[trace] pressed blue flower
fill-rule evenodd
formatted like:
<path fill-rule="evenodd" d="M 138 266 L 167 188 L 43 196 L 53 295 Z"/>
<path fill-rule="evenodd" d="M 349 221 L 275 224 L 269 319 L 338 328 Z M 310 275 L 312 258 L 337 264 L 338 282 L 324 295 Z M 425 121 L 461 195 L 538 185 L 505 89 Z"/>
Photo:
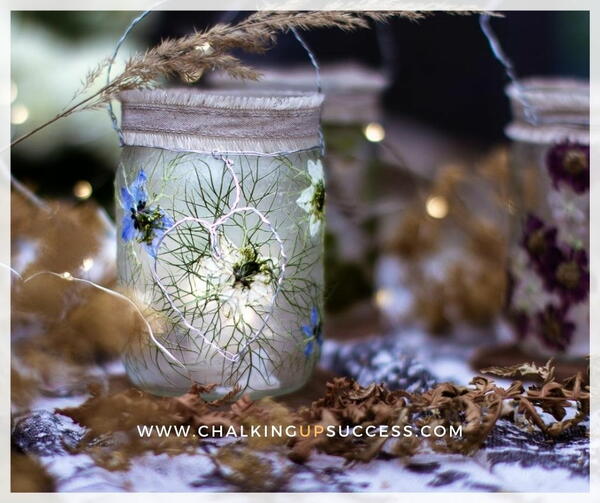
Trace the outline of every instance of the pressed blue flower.
<path fill-rule="evenodd" d="M 310 323 L 301 327 L 303 333 L 305 338 L 305 345 L 304 352 L 306 357 L 310 357 L 313 352 L 315 345 L 319 347 L 322 345 L 323 340 L 321 323 L 318 311 L 316 307 L 313 307 L 311 311 L 311 316 Z"/>
<path fill-rule="evenodd" d="M 121 187 L 121 202 L 124 212 L 121 237 L 126 242 L 136 239 L 140 243 L 144 244 L 149 254 L 155 258 L 157 254 L 157 245 L 166 230 L 174 224 L 174 220 L 158 206 L 148 206 L 148 195 L 145 188 L 147 177 L 144 170 L 140 170 L 136 178 L 129 187 Z"/>

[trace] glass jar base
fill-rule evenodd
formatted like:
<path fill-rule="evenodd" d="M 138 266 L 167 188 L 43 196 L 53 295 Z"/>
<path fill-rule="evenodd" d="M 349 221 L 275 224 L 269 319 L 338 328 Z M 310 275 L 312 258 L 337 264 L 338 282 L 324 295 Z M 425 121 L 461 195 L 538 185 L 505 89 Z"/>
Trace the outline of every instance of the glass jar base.
<path fill-rule="evenodd" d="M 262 389 L 247 391 L 242 390 L 238 396 L 247 395 L 253 400 L 258 400 L 262 398 L 280 396 L 290 394 L 302 388 L 308 380 L 308 376 L 304 381 L 296 383 L 287 387 L 283 387 L 270 389 Z M 170 385 L 166 386 L 157 385 L 153 386 L 143 385 L 143 386 L 138 383 L 132 383 L 138 388 L 152 395 L 163 397 L 174 397 L 181 396 L 189 392 L 191 386 L 185 387 L 174 387 Z M 209 393 L 200 395 L 204 400 L 209 401 L 220 399 L 232 391 L 232 387 L 219 387 Z"/>

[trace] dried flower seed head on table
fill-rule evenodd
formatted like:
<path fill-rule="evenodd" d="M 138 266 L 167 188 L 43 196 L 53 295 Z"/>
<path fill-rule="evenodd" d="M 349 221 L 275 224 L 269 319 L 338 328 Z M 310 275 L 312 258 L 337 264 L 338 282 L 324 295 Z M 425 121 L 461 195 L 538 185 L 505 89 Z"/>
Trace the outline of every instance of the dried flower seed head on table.
<path fill-rule="evenodd" d="M 175 455 L 189 450 L 190 440 L 183 438 L 141 438 L 135 429 L 138 424 L 191 425 L 194 429 L 201 425 L 222 425 L 226 428 L 257 425 L 303 426 L 316 425 L 349 428 L 356 426 L 398 427 L 445 426 L 462 426 L 463 436 L 425 437 L 417 435 L 403 438 L 338 436 L 296 437 L 271 437 L 239 439 L 234 444 L 260 450 L 284 452 L 295 462 L 306 462 L 314 451 L 344 458 L 347 462 L 367 462 L 385 452 L 387 456 L 406 457 L 431 449 L 438 452 L 471 454 L 481 448 L 500 418 L 508 419 L 522 428 L 539 430 L 548 438 L 557 437 L 586 418 L 589 410 L 589 385 L 586 378 L 580 374 L 561 382 L 554 380 L 552 365 L 550 361 L 545 367 L 524 364 L 510 368 L 492 368 L 485 371 L 506 377 L 532 377 L 541 383 L 526 386 L 519 379 L 506 387 L 497 386 L 490 378 L 476 376 L 468 387 L 443 383 L 421 393 L 411 393 L 401 390 L 392 391 L 382 385 L 372 384 L 364 388 L 350 378 L 335 378 L 327 383 L 324 395 L 309 406 L 292 409 L 271 399 L 264 399 L 254 402 L 245 397 L 230 403 L 230 397 L 214 402 L 206 402 L 197 393 L 207 393 L 206 389 L 196 387 L 184 396 L 176 398 L 160 398 L 133 389 L 109 394 L 92 388 L 92 397 L 79 407 L 58 410 L 86 428 L 87 433 L 76 451 L 94 454 L 99 439 L 126 435 L 113 448 L 119 450 L 123 459 L 127 460 L 146 451 L 165 452 Z M 569 408 L 577 411 L 566 419 Z M 126 462 L 115 469 L 126 469 Z M 105 458 L 96 461 L 103 465 Z M 230 459 L 223 453 L 224 460 Z"/>

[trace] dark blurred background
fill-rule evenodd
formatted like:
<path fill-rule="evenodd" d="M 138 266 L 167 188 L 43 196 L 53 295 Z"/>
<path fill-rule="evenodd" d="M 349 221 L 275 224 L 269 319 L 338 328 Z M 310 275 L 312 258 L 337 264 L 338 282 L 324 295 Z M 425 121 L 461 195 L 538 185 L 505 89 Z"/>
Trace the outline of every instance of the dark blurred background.
<path fill-rule="evenodd" d="M 350 34 L 335 30 L 319 30 L 308 32 L 303 36 L 322 63 L 355 60 L 370 66 L 382 68 L 391 77 L 391 84 L 384 96 L 385 111 L 389 113 L 413 117 L 437 127 L 450 134 L 463 134 L 486 143 L 503 140 L 503 128 L 510 116 L 503 90 L 505 82 L 503 71 L 492 55 L 478 24 L 478 17 L 438 14 L 419 22 L 397 19 L 379 25 L 373 30 L 363 30 Z M 504 12 L 505 18 L 492 21 L 496 34 L 521 75 L 567 75 L 589 78 L 589 17 L 587 12 Z M 183 36 L 195 27 L 207 27 L 218 21 L 240 21 L 247 13 L 216 13 L 191 15 L 183 11 L 166 14 L 149 34 L 150 43 L 158 43 L 161 38 Z M 306 54 L 291 34 L 283 34 L 275 48 L 265 55 L 246 57 L 254 64 L 274 64 L 289 65 L 306 63 Z"/>

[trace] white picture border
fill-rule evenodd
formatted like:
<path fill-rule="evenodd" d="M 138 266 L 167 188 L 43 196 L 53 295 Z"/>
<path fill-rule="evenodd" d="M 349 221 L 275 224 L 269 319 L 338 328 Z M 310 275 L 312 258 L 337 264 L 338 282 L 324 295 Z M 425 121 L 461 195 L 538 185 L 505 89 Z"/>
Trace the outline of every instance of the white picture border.
<path fill-rule="evenodd" d="M 598 141 L 600 118 L 599 66 L 597 57 L 600 53 L 600 3 L 596 0 L 523 0 L 454 2 L 450 1 L 428 2 L 376 0 L 340 0 L 336 1 L 300 0 L 293 1 L 209 0 L 173 0 L 162 2 L 157 7 L 154 0 L 66 0 L 0 0 L 0 264 L 10 264 L 10 183 L 6 171 L 10 165 L 10 16 L 11 10 L 127 10 L 138 11 L 154 8 L 161 10 L 304 10 L 308 9 L 339 10 L 544 10 L 590 10 L 590 30 L 591 138 L 591 165 L 595 167 L 600 160 Z M 407 501 L 415 503 L 444 500 L 479 503 L 483 501 L 556 502 L 564 503 L 575 497 L 578 502 L 600 501 L 600 488 L 598 483 L 599 449 L 598 402 L 592 393 L 591 442 L 591 472 L 590 493 L 567 494 L 563 493 L 504 493 L 500 494 L 480 493 L 345 493 L 321 494 L 285 493 L 263 494 L 204 493 L 39 493 L 10 493 L 10 272 L 0 267 L 0 426 L 1 438 L 0 475 L 0 502 L 105 502 L 109 498 L 112 503 L 139 501 L 172 503 L 175 497 L 178 503 L 205 501 L 246 501 L 259 503 L 327 500 L 328 503 L 379 501 Z M 600 234 L 594 225 L 600 221 L 600 202 L 599 193 L 600 165 L 591 171 L 590 204 L 590 248 L 591 286 L 590 291 L 591 335 L 591 369 L 592 389 L 596 390 L 600 368 L 598 357 L 598 331 L 600 327 L 600 297 L 598 271 L 600 254 L 599 240 Z M 57 112 L 65 103 L 56 103 Z M 90 68 L 98 62 L 90 60 Z"/>

